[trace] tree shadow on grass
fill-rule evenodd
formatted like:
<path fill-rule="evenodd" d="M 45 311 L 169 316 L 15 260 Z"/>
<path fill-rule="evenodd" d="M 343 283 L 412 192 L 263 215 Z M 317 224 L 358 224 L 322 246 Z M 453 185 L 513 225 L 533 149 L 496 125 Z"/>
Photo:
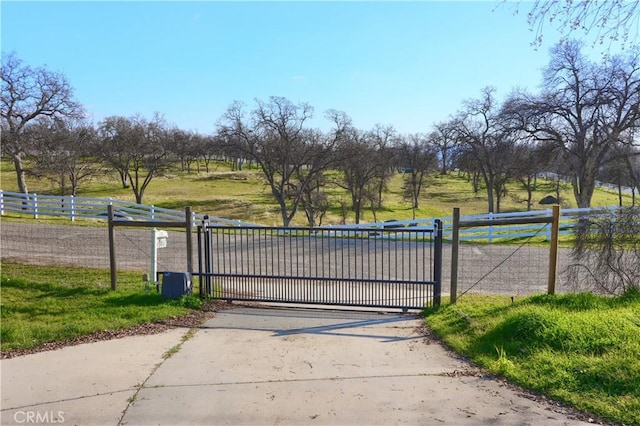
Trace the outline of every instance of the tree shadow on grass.
<path fill-rule="evenodd" d="M 169 301 L 163 298 L 160 294 L 152 293 L 146 294 L 142 293 L 140 294 L 131 294 L 109 297 L 104 300 L 104 304 L 110 306 L 124 307 L 125 306 L 156 306 L 169 303 Z"/>
<path fill-rule="evenodd" d="M 98 296 L 107 293 L 109 290 L 105 288 L 95 288 L 83 286 L 66 286 L 48 283 L 35 283 L 22 280 L 6 279 L 2 279 L 2 288 L 6 290 L 10 289 L 14 289 L 18 291 L 25 291 L 30 293 L 31 297 L 36 298 L 69 298 L 85 296 Z"/>

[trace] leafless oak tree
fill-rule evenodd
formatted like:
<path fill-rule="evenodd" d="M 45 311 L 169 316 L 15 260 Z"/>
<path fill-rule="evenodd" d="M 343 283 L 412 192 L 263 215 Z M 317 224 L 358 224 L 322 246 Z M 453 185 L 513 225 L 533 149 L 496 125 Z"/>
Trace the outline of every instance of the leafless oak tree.
<path fill-rule="evenodd" d="M 373 202 L 378 193 L 380 178 L 388 164 L 386 160 L 381 159 L 381 153 L 371 139 L 369 139 L 367 133 L 351 127 L 344 135 L 337 148 L 338 166 L 343 175 L 338 185 L 347 190 L 351 198 L 351 207 L 355 214 L 355 223 L 360 223 L 362 212 L 367 201 Z"/>
<path fill-rule="evenodd" d="M 415 220 L 415 211 L 419 206 L 419 199 L 428 173 L 437 168 L 437 158 L 435 148 L 430 144 L 426 135 L 422 134 L 412 134 L 400 139 L 397 145 L 398 153 L 398 162 L 404 172 L 404 190 L 406 198 L 410 199 L 413 212 L 413 217 Z"/>
<path fill-rule="evenodd" d="M 640 51 L 636 50 L 624 56 L 610 56 L 600 65 L 589 61 L 581 52 L 581 43 L 574 41 L 558 44 L 552 51 L 551 61 L 544 74 L 543 93 L 537 96 L 524 93 L 513 95 L 505 104 L 505 113 L 518 119 L 522 128 L 540 141 L 553 142 L 559 148 L 571 176 L 574 195 L 579 207 L 589 207 L 598 173 L 616 146 L 621 144 L 632 145 L 637 143 L 633 136 L 640 124 Z"/>
<path fill-rule="evenodd" d="M 81 182 L 90 178 L 98 173 L 101 168 L 95 156 L 96 150 L 96 133 L 93 127 L 85 123 L 69 120 L 41 118 L 33 125 L 28 126 L 28 136 L 32 143 L 33 152 L 31 157 L 33 165 L 32 173 L 38 177 L 44 177 L 57 183 L 60 189 L 60 195 L 65 196 L 68 188 L 71 195 L 77 195 L 77 191 Z"/>
<path fill-rule="evenodd" d="M 119 173 L 123 187 L 131 187 L 137 203 L 141 203 L 146 189 L 154 177 L 162 173 L 168 165 L 169 161 L 167 154 L 169 135 L 162 117 L 157 114 L 150 120 L 139 117 L 108 117 L 102 121 L 99 128 L 101 156 L 107 165 L 116 169 Z"/>
<path fill-rule="evenodd" d="M 27 193 L 26 172 L 23 161 L 24 157 L 30 153 L 30 141 L 26 134 L 27 127 L 37 119 L 41 117 L 81 117 L 83 113 L 82 107 L 74 100 L 72 88 L 64 75 L 50 71 L 43 67 L 32 68 L 21 61 L 15 53 L 3 54 L 0 72 L 2 82 L 0 98 L 0 103 L 2 134 L 2 153 L 11 157 L 17 174 L 17 181 L 20 192 Z"/>
<path fill-rule="evenodd" d="M 448 120 L 450 121 L 440 122 L 435 124 L 434 129 L 429 135 L 428 140 L 429 144 L 437 148 L 439 153 L 440 161 L 440 171 L 442 175 L 445 175 L 451 162 L 451 151 L 459 144 L 458 135 L 456 131 L 454 120 Z"/>
<path fill-rule="evenodd" d="M 267 102 L 256 100 L 256 106 L 249 115 L 245 114 L 242 103 L 236 102 L 229 107 L 222 119 L 218 133 L 232 144 L 240 153 L 256 162 L 261 169 L 275 199 L 279 205 L 283 226 L 289 226 L 299 207 L 303 195 L 329 165 L 332 160 L 332 141 L 320 136 L 306 127 L 306 123 L 312 116 L 313 110 L 311 106 L 305 103 L 295 104 L 283 97 L 271 97 Z"/>
<path fill-rule="evenodd" d="M 527 193 L 526 203 L 528 212 L 532 209 L 533 201 L 533 193 L 536 189 L 537 185 L 537 178 L 540 173 L 544 172 L 556 154 L 555 152 L 556 148 L 554 144 L 535 143 L 535 140 L 525 138 L 514 146 L 510 158 L 511 176 L 520 183 Z"/>
<path fill-rule="evenodd" d="M 392 148 L 398 141 L 398 136 L 393 126 L 377 124 L 365 135 L 375 147 L 378 154 L 378 160 L 380 163 L 379 172 L 377 178 L 377 191 L 374 193 L 370 193 L 369 198 L 374 216 L 375 216 L 375 210 L 382 208 L 383 200 L 383 194 L 386 189 L 390 179 L 395 170 L 395 160 Z"/>
<path fill-rule="evenodd" d="M 467 100 L 456 122 L 456 130 L 463 146 L 462 150 L 467 150 L 475 161 L 477 167 L 484 181 L 487 192 L 488 212 L 500 212 L 500 200 L 504 194 L 505 185 L 509 177 L 510 154 L 515 142 L 512 137 L 511 133 L 505 126 L 501 112 L 494 95 L 495 89 L 491 87 L 485 87 L 480 98 Z"/>

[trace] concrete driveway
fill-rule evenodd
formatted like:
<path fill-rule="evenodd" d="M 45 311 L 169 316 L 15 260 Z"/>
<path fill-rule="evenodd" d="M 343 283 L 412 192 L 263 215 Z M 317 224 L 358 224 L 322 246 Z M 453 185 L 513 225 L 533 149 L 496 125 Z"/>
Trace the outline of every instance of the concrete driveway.
<path fill-rule="evenodd" d="M 437 343 L 429 340 L 420 329 L 423 321 L 412 315 L 298 309 L 241 307 L 222 311 L 194 332 L 177 329 L 157 335 L 133 337 L 66 348 L 55 351 L 2 360 L 2 425 L 25 424 L 29 416 L 42 423 L 129 425 L 392 425 L 436 424 L 451 425 L 574 425 L 585 424 L 558 407 L 541 402 L 500 382 L 479 374 L 473 367 L 449 353 Z"/>

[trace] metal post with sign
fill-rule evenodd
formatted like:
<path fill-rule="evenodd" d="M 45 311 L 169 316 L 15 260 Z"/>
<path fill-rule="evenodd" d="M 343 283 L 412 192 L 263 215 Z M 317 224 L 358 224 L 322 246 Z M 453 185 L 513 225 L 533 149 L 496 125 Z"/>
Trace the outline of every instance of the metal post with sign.
<path fill-rule="evenodd" d="M 158 279 L 157 280 L 158 269 L 158 249 L 167 247 L 168 232 L 154 228 L 152 229 L 151 248 L 151 266 L 150 281 L 157 285 Z"/>

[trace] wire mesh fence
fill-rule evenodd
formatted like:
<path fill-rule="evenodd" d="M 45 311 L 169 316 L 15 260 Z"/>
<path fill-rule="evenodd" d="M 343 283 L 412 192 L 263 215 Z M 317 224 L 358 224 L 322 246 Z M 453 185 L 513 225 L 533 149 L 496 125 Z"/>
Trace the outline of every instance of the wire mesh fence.
<path fill-rule="evenodd" d="M 49 224 L 37 222 L 11 222 L 3 221 L 0 227 L 0 254 L 3 262 L 17 262 L 27 264 L 54 266 L 67 266 L 109 269 L 110 261 L 108 238 L 108 229 L 106 225 L 98 227 Z M 115 242 L 116 264 L 119 271 L 147 273 L 151 272 L 152 250 L 152 229 L 115 228 Z M 157 250 L 157 271 L 186 271 L 186 236 L 184 232 L 168 231 L 167 246 Z"/>
<path fill-rule="evenodd" d="M 548 278 L 550 251 L 549 247 L 535 242 L 514 244 L 495 244 L 465 243 L 460 246 L 460 259 L 458 271 L 458 297 L 468 294 L 498 294 L 518 296 L 547 293 L 548 287 Z M 558 252 L 558 273 L 555 289 L 556 293 L 564 293 L 577 290 L 574 286 L 570 286 L 566 279 L 566 270 L 569 260 L 570 249 L 560 248 Z"/>
<path fill-rule="evenodd" d="M 524 243 L 496 244 L 464 242 L 460 247 L 460 260 L 458 272 L 458 294 L 471 293 L 522 295 L 545 293 L 547 289 L 549 250 L 547 245 L 533 241 Z M 3 262 L 10 261 L 28 264 L 83 267 L 109 269 L 108 229 L 106 224 L 94 227 L 88 226 L 48 224 L 37 222 L 23 222 L 3 221 L 0 225 L 0 255 Z M 116 227 L 115 232 L 116 264 L 119 271 L 150 273 L 152 257 L 152 228 L 137 229 L 128 227 Z M 167 246 L 157 250 L 157 271 L 187 271 L 186 250 L 186 234 L 182 231 L 168 231 Z M 582 290 L 567 282 L 566 269 L 570 262 L 570 249 L 559 250 L 557 293 Z M 448 294 L 451 269 L 451 246 L 445 243 L 443 249 L 443 295 Z M 198 249 L 194 238 L 194 251 Z"/>

